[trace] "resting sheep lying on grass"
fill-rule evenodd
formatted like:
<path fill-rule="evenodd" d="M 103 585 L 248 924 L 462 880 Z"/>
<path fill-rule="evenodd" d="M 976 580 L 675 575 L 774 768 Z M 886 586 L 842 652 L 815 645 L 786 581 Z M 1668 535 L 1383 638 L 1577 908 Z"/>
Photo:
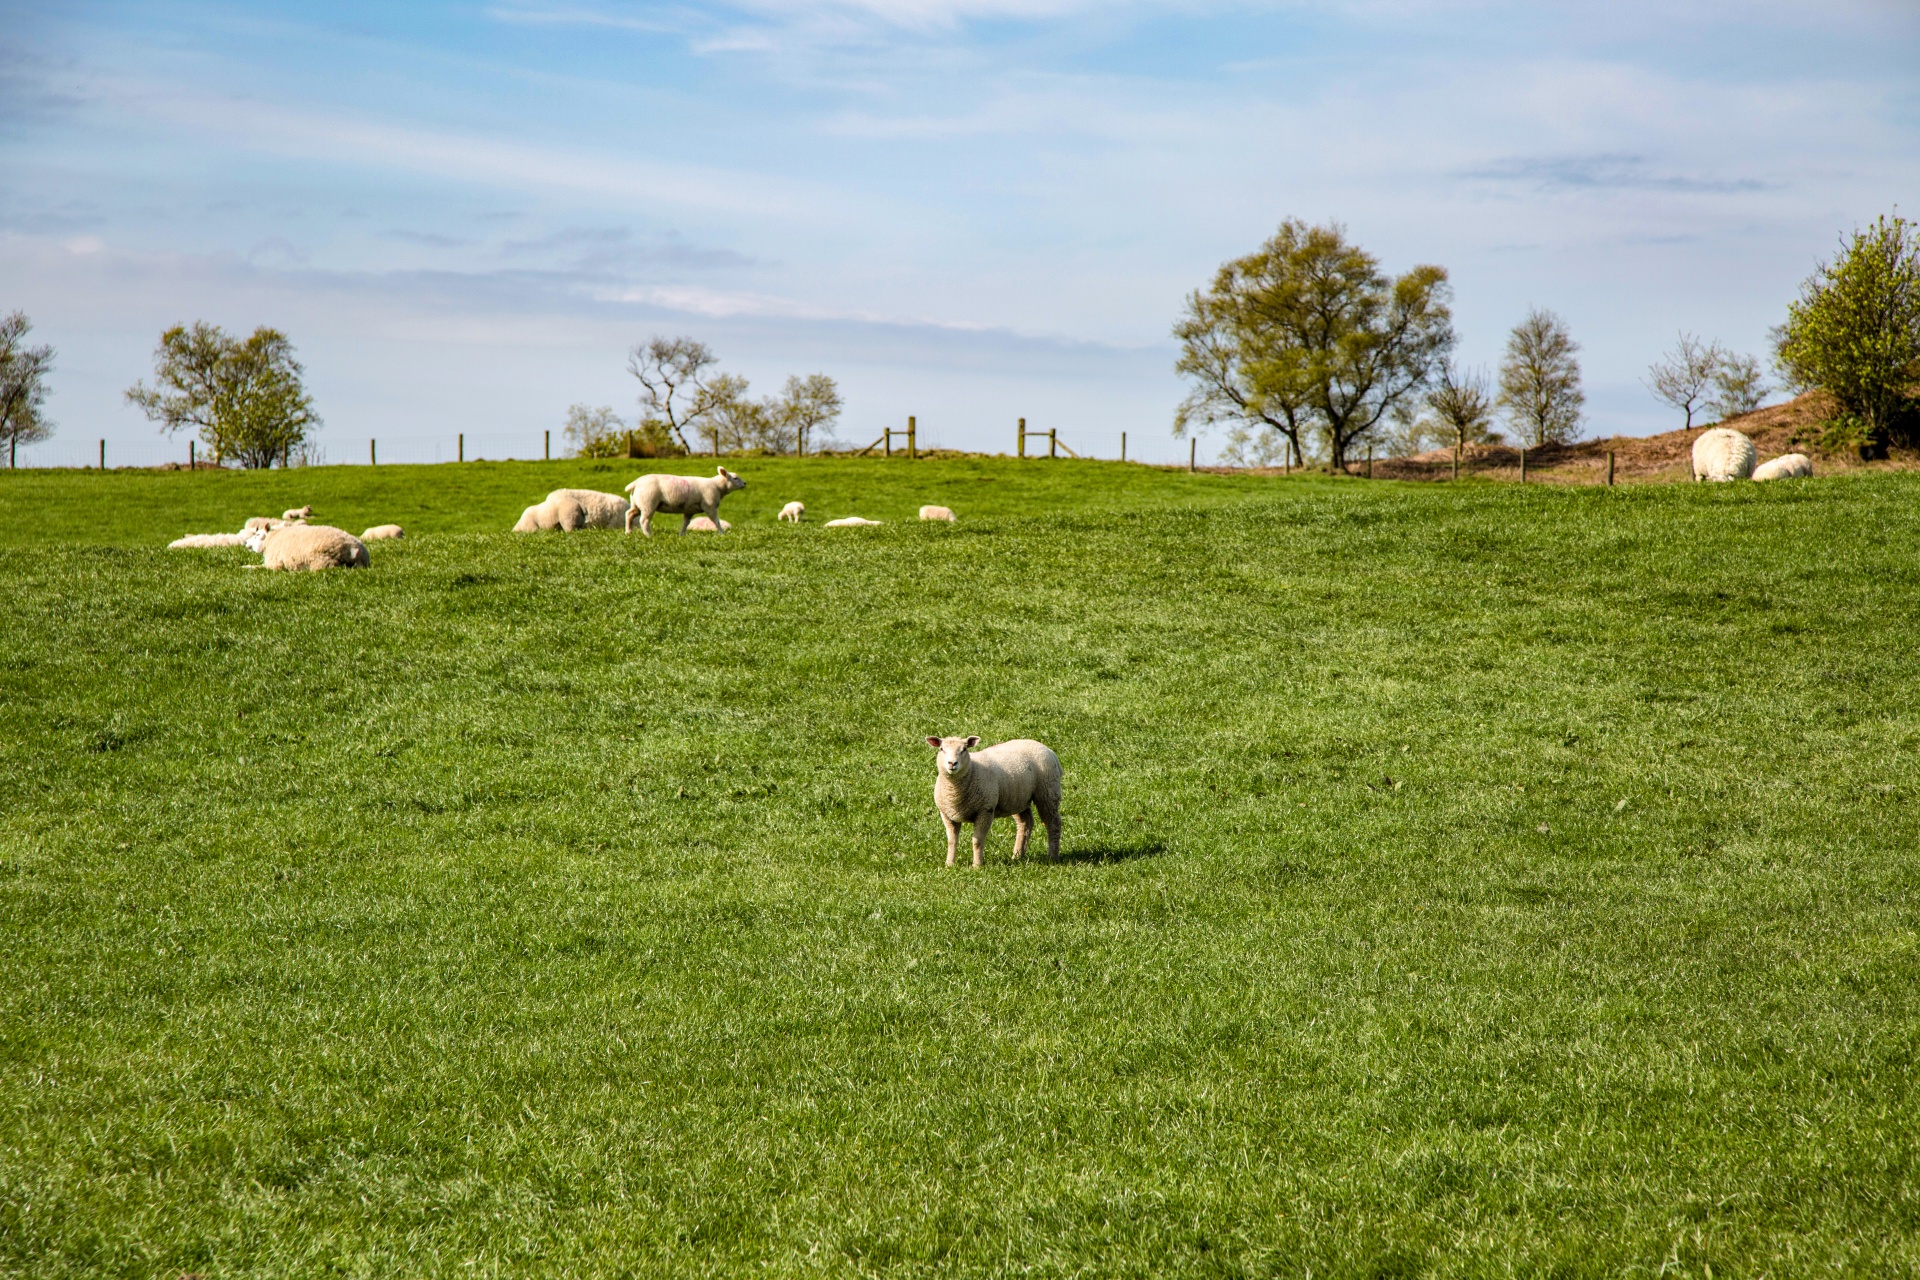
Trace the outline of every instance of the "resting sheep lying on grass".
<path fill-rule="evenodd" d="M 202 549 L 246 545 L 249 534 L 243 533 L 188 534 L 168 544 L 168 549 Z"/>
<path fill-rule="evenodd" d="M 731 524 L 723 519 L 717 524 L 704 515 L 699 515 L 690 518 L 684 523 L 683 532 L 687 533 L 700 532 L 726 532 L 731 530 Z"/>
<path fill-rule="evenodd" d="M 550 530 L 574 531 L 585 528 L 622 528 L 629 509 L 627 501 L 616 495 L 581 489 L 558 489 L 549 493 L 543 502 L 526 508 L 512 531 L 519 532 Z"/>
<path fill-rule="evenodd" d="M 1752 477 L 1757 456 L 1752 440 L 1739 431 L 1722 427 L 1706 431 L 1693 442 L 1691 462 L 1693 478 L 1697 481 L 1721 481 L 1744 480 Z"/>
<path fill-rule="evenodd" d="M 284 511 L 281 520 L 288 522 L 305 521 L 309 519 L 313 513 L 313 508 L 310 503 L 301 507 Z"/>
<path fill-rule="evenodd" d="M 797 523 L 802 521 L 806 509 L 803 503 L 796 501 L 785 503 L 778 514 L 777 519 L 783 521 Z"/>
<path fill-rule="evenodd" d="M 404 530 L 398 524 L 383 524 L 374 526 L 364 531 L 361 537 L 362 543 L 377 540 L 395 540 L 404 538 Z"/>
<path fill-rule="evenodd" d="M 1023 858 L 1034 824 L 1034 809 L 1047 828 L 1049 859 L 1059 858 L 1062 769 L 1057 755 L 1040 742 L 1027 739 L 1011 740 L 975 753 L 979 737 L 928 737 L 925 741 L 938 751 L 935 798 L 948 838 L 947 866 L 955 866 L 960 826 L 972 824 L 973 866 L 982 867 L 985 843 L 995 818 L 1013 816 L 1017 825 L 1013 859 Z"/>
<path fill-rule="evenodd" d="M 883 522 L 853 516 L 827 521 L 823 527 L 831 528 L 848 527 L 877 526 Z"/>
<path fill-rule="evenodd" d="M 918 516 L 921 521 L 939 521 L 952 523 L 957 522 L 957 518 L 949 507 L 934 505 L 923 505 L 919 510 Z"/>
<path fill-rule="evenodd" d="M 258 530 L 249 536 L 246 545 L 263 556 L 263 565 L 250 567 L 280 570 L 313 571 L 335 568 L 364 568 L 370 566 L 370 556 L 362 542 L 344 531 L 333 527 L 292 523 L 270 530 Z"/>
<path fill-rule="evenodd" d="M 1750 477 L 1755 481 L 1768 481 L 1777 479 L 1811 477 L 1813 473 L 1811 460 L 1806 454 L 1792 453 L 1772 459 L 1756 468 Z"/>
<path fill-rule="evenodd" d="M 624 487 L 632 496 L 632 504 L 625 516 L 626 531 L 631 533 L 637 515 L 643 535 L 651 536 L 652 517 L 656 514 L 679 514 L 685 517 L 681 533 L 689 532 L 694 517 L 703 514 L 718 525 L 719 502 L 729 493 L 746 487 L 745 480 L 721 466 L 715 476 L 704 478 L 655 473 L 640 477 Z"/>

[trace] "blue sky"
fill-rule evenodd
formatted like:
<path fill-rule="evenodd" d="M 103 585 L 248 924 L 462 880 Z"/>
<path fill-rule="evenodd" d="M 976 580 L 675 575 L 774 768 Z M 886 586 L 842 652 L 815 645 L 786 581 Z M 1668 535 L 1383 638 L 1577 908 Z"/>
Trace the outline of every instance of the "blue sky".
<path fill-rule="evenodd" d="M 541 0 L 427 4 L 0 3 L 0 310 L 25 309 L 60 354 L 49 408 L 61 432 L 30 459 L 78 462 L 104 437 L 115 461 L 155 461 L 181 451 L 121 402 L 166 324 L 195 319 L 288 331 L 306 364 L 331 460 L 446 456 L 463 430 L 472 456 L 528 455 L 575 401 L 635 409 L 624 351 L 655 332 L 698 336 L 764 393 L 792 373 L 830 372 L 847 393 L 843 436 L 862 442 L 916 413 L 925 437 L 961 447 L 1010 448 L 1017 416 L 1099 453 L 1174 457 L 1171 326 L 1185 294 L 1288 217 L 1339 220 L 1392 271 L 1432 261 L 1452 272 L 1463 358 L 1491 365 L 1508 328 L 1533 304 L 1561 312 L 1582 344 L 1592 433 L 1647 432 L 1673 425 L 1640 384 L 1647 364 L 1684 328 L 1758 354 L 1807 271 L 1851 228 L 1893 208 L 1920 214 L 1920 8 L 1906 2 L 1517 4 L 1408 0 L 1082 3 L 1077 0 L 762 0 L 730 5 Z"/>

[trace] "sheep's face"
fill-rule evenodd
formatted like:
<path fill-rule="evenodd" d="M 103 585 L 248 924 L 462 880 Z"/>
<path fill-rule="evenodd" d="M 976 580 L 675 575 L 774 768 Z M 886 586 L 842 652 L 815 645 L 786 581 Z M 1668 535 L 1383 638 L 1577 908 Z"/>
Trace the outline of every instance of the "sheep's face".
<path fill-rule="evenodd" d="M 953 737 L 944 738 L 929 736 L 925 741 L 937 750 L 937 768 L 940 775 L 947 777 L 961 777 L 971 768 L 970 749 L 978 744 L 979 736 Z"/>
<path fill-rule="evenodd" d="M 747 483 L 743 478 L 723 467 L 718 467 L 717 474 L 726 481 L 726 492 L 737 491 L 745 488 Z"/>
<path fill-rule="evenodd" d="M 261 528 L 250 532 L 246 538 L 244 544 L 248 550 L 257 554 L 261 552 L 269 530 Z"/>

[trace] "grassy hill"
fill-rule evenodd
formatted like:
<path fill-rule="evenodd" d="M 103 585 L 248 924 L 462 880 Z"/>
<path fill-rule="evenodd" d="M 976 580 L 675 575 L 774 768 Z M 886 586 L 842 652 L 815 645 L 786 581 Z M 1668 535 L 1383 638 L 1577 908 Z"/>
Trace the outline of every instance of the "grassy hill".
<path fill-rule="evenodd" d="M 1765 486 L 1526 487 L 1191 476 L 1109 463 L 748 463 L 727 538 L 503 534 L 520 508 L 563 482 L 618 488 L 633 464 L 509 464 L 228 474 L 0 473 L 0 1275 L 603 1275 L 1888 1275 L 1920 1272 L 1915 1066 L 1920 1040 L 1920 683 L 1920 477 L 1897 473 Z M 925 733 L 1042 737 L 1066 765 L 1065 859 L 1014 864 L 1000 823 L 984 871 L 946 869 Z M 305 501 L 348 528 L 395 519 L 411 532 L 361 573 L 246 573 L 245 552 L 167 553 L 164 541 Z M 896 522 L 875 530 L 776 527 L 771 512 L 797 496 L 816 520 L 851 512 Z M 923 500 L 953 504 L 960 526 L 899 523 Z"/>

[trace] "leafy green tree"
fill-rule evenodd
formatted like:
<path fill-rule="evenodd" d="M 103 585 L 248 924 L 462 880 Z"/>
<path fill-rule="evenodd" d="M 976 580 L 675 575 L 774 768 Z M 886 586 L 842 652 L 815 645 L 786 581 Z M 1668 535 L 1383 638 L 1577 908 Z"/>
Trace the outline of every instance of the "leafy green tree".
<path fill-rule="evenodd" d="M 1376 259 L 1346 239 L 1343 227 L 1289 220 L 1255 253 L 1222 265 L 1210 291 L 1195 291 L 1174 331 L 1183 348 L 1175 369 L 1196 383 L 1175 415 L 1175 433 L 1223 422 L 1249 437 L 1284 438 L 1300 456 L 1322 451 L 1338 469 L 1357 445 L 1374 436 L 1393 412 L 1421 391 L 1453 344 L 1447 275 L 1439 266 L 1417 266 L 1398 278 L 1383 274 Z"/>
<path fill-rule="evenodd" d="M 9 467 L 16 465 L 18 445 L 40 442 L 53 434 L 53 423 L 45 417 L 43 407 L 47 391 L 46 378 L 52 367 L 55 352 L 51 346 L 27 347 L 24 340 L 33 327 L 24 313 L 16 311 L 0 319 L 0 440 L 6 441 Z"/>
<path fill-rule="evenodd" d="M 611 406 L 592 407 L 577 402 L 569 408 L 562 436 L 571 444 L 571 455 L 580 458 L 614 458 L 627 456 L 628 451 L 628 434 L 623 422 Z"/>
<path fill-rule="evenodd" d="M 264 468 L 303 449 L 320 421 L 301 382 L 302 369 L 285 334 L 263 326 L 243 341 L 230 337 L 218 326 L 197 322 L 190 327 L 177 325 L 164 332 L 156 352 L 156 388 L 138 382 L 125 397 L 169 433 L 193 427 L 215 462 L 236 461 L 248 468 Z"/>
<path fill-rule="evenodd" d="M 1913 224 L 1897 216 L 1882 216 L 1870 227 L 1855 232 L 1834 260 L 1819 264 L 1789 308 L 1787 321 L 1775 331 L 1777 364 L 1795 389 L 1820 387 L 1832 395 L 1843 413 L 1859 420 L 1869 443 L 1885 443 L 1909 403 L 1920 375 L 1920 239 Z"/>
<path fill-rule="evenodd" d="M 1524 444 L 1531 446 L 1569 442 L 1577 438 L 1585 398 L 1576 354 L 1579 349 L 1564 321 L 1551 311 L 1535 308 L 1510 332 L 1500 370 L 1498 403 Z"/>
<path fill-rule="evenodd" d="M 1750 355 L 1725 353 L 1714 375 L 1713 395 L 1705 407 L 1718 421 L 1757 410 L 1772 389 L 1766 381 L 1759 361 Z"/>

